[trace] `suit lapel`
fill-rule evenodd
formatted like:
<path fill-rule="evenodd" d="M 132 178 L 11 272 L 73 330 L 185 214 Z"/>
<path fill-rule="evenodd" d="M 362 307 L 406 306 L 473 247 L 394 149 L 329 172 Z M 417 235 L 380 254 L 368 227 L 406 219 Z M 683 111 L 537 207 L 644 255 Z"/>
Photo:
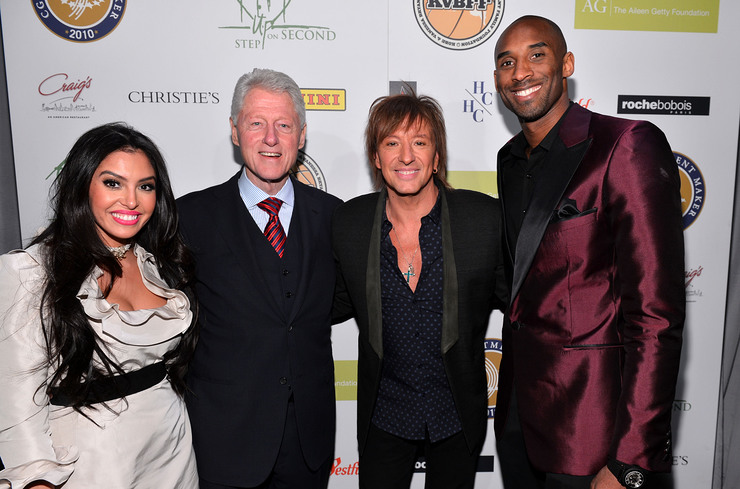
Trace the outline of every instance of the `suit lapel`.
<path fill-rule="evenodd" d="M 458 310 L 458 287 L 456 262 L 454 254 L 450 215 L 446 190 L 440 186 L 441 200 L 441 224 L 443 259 L 443 313 L 442 328 L 441 349 L 443 356 L 459 340 Z"/>
<path fill-rule="evenodd" d="M 385 188 L 379 193 L 371 229 L 370 242 L 367 260 L 366 279 L 366 292 L 368 319 L 368 330 L 369 342 L 379 358 L 383 359 L 382 334 L 382 313 L 380 267 L 380 240 L 382 220 L 386 200 L 387 192 Z"/>
<path fill-rule="evenodd" d="M 301 270 L 295 300 L 289 316 L 289 322 L 295 318 L 305 298 L 311 271 L 311 256 L 313 248 L 313 243 L 316 243 L 315 235 L 321 228 L 318 222 L 320 211 L 304 186 L 293 179 L 295 202 L 292 219 L 297 219 L 300 223 L 301 231 L 300 235 L 301 243 L 299 244 L 301 252 Z"/>
<path fill-rule="evenodd" d="M 553 212 L 557 207 L 592 140 L 587 137 L 591 113 L 574 104 L 560 128 L 559 136 L 548 153 L 536 182 L 531 201 L 526 214 L 517 240 L 513 275 L 512 292 L 510 301 L 513 302 L 528 273 Z"/>
<path fill-rule="evenodd" d="M 443 255 L 443 312 L 441 350 L 444 355 L 459 339 L 458 318 L 458 288 L 456 268 L 452 238 L 451 223 L 445 189 L 440 187 L 441 197 L 441 224 Z M 387 192 L 384 188 L 379 194 L 371 229 L 370 242 L 367 260 L 366 279 L 366 293 L 368 317 L 368 329 L 369 341 L 379 358 L 383 357 L 382 336 L 382 310 L 380 268 L 380 243 L 382 220 L 386 199 Z"/>
<path fill-rule="evenodd" d="M 257 280 L 261 281 L 261 286 L 256 288 L 263 291 L 271 290 L 263 273 L 254 273 L 262 268 L 253 247 L 250 233 L 256 231 L 261 233 L 241 198 L 237 182 L 242 170 L 237 173 L 237 175 L 220 187 L 217 195 L 218 199 L 212 213 L 214 217 L 216 226 L 224 237 L 226 243 L 243 270 L 244 276 L 252 280 Z M 264 296 L 273 303 L 273 310 L 281 310 L 273 294 L 265 293 Z"/>

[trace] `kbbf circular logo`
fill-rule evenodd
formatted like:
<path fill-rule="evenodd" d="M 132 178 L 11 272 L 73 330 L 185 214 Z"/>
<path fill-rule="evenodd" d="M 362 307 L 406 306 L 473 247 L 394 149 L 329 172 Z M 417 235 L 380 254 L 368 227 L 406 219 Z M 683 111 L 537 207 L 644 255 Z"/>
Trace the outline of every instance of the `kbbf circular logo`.
<path fill-rule="evenodd" d="M 75 42 L 89 42 L 98 40 L 106 36 L 117 27 L 125 11 L 126 0 L 32 0 L 32 4 L 39 19 L 51 32 L 64 39 Z"/>
<path fill-rule="evenodd" d="M 453 50 L 467 50 L 478 46 L 488 40 L 496 30 L 501 21 L 504 8 L 504 0 L 414 0 L 414 10 L 417 21 L 421 29 L 427 36 L 431 40 L 438 45 Z"/>
<path fill-rule="evenodd" d="M 300 150 L 298 153 L 296 164 L 291 171 L 292 175 L 300 182 L 327 192 L 326 182 L 323 173 L 315 161 L 307 154 Z"/>
<path fill-rule="evenodd" d="M 683 227 L 685 231 L 698 217 L 702 209 L 705 202 L 705 185 L 704 178 L 696 163 L 686 156 L 677 152 L 673 152 L 674 156 L 678 165 L 680 177 L 680 181 L 681 207 L 683 219 Z"/>

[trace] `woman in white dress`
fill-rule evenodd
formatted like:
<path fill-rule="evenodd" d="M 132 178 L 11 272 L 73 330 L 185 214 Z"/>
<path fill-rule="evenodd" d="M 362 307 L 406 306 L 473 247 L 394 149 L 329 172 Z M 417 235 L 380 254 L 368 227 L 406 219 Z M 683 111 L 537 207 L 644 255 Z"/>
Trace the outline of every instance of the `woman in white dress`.
<path fill-rule="evenodd" d="M 52 222 L 27 248 L 0 256 L 0 469 L 0 488 L 197 488 L 198 480 L 188 418 L 183 399 L 183 376 L 197 337 L 189 296 L 194 264 L 178 233 L 175 203 L 163 158 L 152 140 L 124 124 L 118 123 L 97 127 L 84 134 L 73 146 L 54 185 Z"/>

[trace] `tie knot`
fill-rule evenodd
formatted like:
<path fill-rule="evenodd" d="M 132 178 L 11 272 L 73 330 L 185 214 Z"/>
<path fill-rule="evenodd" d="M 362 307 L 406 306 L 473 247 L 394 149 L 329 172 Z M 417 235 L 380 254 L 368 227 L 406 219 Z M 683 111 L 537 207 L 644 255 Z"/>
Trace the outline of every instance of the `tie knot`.
<path fill-rule="evenodd" d="M 279 199 L 275 197 L 270 197 L 258 203 L 259 208 L 260 208 L 272 216 L 277 216 L 283 202 Z"/>

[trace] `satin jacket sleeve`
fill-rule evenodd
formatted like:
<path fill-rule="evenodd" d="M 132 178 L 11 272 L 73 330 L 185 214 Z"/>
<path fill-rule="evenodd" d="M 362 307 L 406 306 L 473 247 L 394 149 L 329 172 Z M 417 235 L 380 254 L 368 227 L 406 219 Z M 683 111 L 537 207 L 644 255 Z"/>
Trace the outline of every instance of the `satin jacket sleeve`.
<path fill-rule="evenodd" d="M 0 473 L 0 488 L 24 488 L 28 483 L 38 480 L 44 480 L 56 485 L 64 483 L 72 473 L 77 454 L 75 449 L 55 449 L 52 445 L 49 423 L 49 402 L 45 388 L 49 369 L 47 364 L 39 311 L 39 302 L 44 278 L 42 268 L 33 254 L 25 251 L 15 251 L 0 257 L 0 458 L 5 468 Z"/>
<path fill-rule="evenodd" d="M 669 439 L 671 410 L 679 366 L 685 310 L 684 273 L 684 252 L 679 195 L 680 180 L 665 137 L 656 127 L 648 123 L 637 123 L 631 130 L 623 134 L 612 155 L 604 190 L 609 203 L 605 213 L 609 218 L 613 236 L 621 306 L 623 355 L 622 388 L 616 412 L 615 429 L 610 455 L 621 461 L 643 465 L 649 468 L 665 466 L 665 456 L 671 450 L 664 440 Z"/>

